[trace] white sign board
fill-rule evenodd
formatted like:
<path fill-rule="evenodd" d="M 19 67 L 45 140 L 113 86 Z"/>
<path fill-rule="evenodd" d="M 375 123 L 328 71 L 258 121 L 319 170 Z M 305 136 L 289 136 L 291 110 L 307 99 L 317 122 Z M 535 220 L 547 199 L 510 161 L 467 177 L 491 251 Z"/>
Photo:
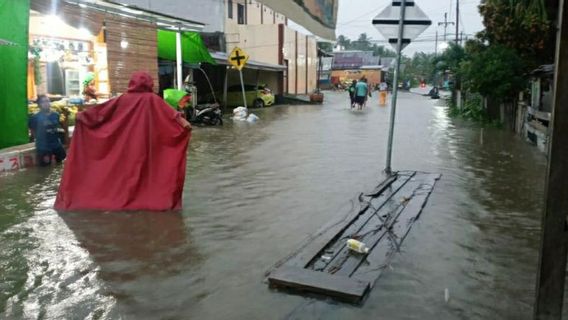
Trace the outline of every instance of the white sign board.
<path fill-rule="evenodd" d="M 397 45 L 401 7 L 401 1 L 397 0 L 387 7 L 373 19 L 372 23 L 377 29 L 387 40 L 391 44 L 396 51 Z M 402 44 L 403 48 L 407 45 L 427 29 L 432 23 L 424 12 L 411 0 L 406 1 Z"/>

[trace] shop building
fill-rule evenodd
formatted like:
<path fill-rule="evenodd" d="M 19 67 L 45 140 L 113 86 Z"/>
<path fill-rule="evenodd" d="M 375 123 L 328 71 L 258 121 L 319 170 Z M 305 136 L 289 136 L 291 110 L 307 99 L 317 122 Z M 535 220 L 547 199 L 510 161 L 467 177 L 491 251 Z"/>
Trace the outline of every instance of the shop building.
<path fill-rule="evenodd" d="M 133 9 L 100 1 L 85 3 L 74 3 L 70 1 L 32 0 L 30 16 L 30 52 L 37 52 L 33 63 L 34 72 L 29 72 L 28 84 L 35 83 L 37 93 L 58 97 L 79 98 L 82 94 L 82 84 L 89 72 L 94 74 L 97 91 L 103 99 L 118 95 L 127 89 L 130 76 L 134 71 L 147 71 L 154 79 L 158 80 L 157 28 L 181 28 L 194 31 L 199 30 L 205 25 L 197 22 L 170 17 L 145 10 Z M 29 97 L 33 96 L 33 88 L 28 87 Z M 38 75 L 40 79 L 35 79 L 34 75 Z"/>
<path fill-rule="evenodd" d="M 288 27 L 288 20 L 286 16 L 255 0 L 219 0 L 215 1 L 183 0 L 162 1 L 158 0 L 112 0 L 114 2 L 197 20 L 201 17 L 207 16 L 207 25 L 200 32 L 207 46 L 214 56 L 220 57 L 229 53 L 237 46 L 246 51 L 250 57 L 251 68 L 245 68 L 243 72 L 247 84 L 254 85 L 257 78 L 259 67 L 262 72 L 259 81 L 271 86 L 273 92 L 278 95 L 287 94 L 308 94 L 315 90 L 317 85 L 317 47 L 315 37 L 302 34 Z M 238 83 L 239 77 L 229 74 L 229 87 Z M 221 89 L 224 84 L 223 81 L 212 81 L 216 91 Z M 224 70 L 218 70 L 221 74 L 214 74 L 210 77 L 216 79 L 224 79 Z M 269 67 L 263 69 L 264 64 Z"/>

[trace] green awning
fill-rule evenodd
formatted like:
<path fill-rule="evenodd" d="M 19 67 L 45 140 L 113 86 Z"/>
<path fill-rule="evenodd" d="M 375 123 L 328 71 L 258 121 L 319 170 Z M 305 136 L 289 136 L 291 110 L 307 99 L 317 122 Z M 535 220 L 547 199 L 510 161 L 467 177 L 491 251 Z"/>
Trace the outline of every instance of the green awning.
<path fill-rule="evenodd" d="M 192 64 L 203 63 L 209 63 L 214 65 L 218 64 L 211 56 L 202 39 L 198 32 L 182 32 L 182 58 L 184 62 Z M 158 30 L 158 57 L 163 59 L 176 61 L 176 32 L 174 31 Z"/>

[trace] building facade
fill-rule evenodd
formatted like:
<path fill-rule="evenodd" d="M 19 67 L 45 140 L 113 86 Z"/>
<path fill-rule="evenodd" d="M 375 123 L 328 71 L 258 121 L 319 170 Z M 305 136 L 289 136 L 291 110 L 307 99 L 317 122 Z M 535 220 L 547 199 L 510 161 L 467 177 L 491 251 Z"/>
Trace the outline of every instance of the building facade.
<path fill-rule="evenodd" d="M 303 34 L 288 27 L 288 18 L 269 7 L 255 0 L 222 0 L 212 1 L 190 0 L 113 0 L 113 2 L 138 7 L 195 21 L 203 22 L 205 26 L 201 34 L 210 51 L 218 51 L 229 54 L 235 47 L 241 48 L 250 56 L 250 60 L 266 64 L 286 66 L 286 71 L 280 72 L 277 76 L 263 77 L 263 81 L 272 88 L 276 94 L 289 94 L 293 95 L 308 94 L 314 91 L 317 85 L 317 47 L 315 37 Z M 245 80 L 254 78 L 255 71 L 245 69 Z M 229 85 L 239 79 L 231 75 Z"/>

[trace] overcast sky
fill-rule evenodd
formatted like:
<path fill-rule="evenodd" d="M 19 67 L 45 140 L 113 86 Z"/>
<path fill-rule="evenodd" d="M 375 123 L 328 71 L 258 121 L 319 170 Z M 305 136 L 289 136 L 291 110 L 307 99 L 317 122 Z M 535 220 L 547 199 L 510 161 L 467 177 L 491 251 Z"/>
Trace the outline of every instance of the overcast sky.
<path fill-rule="evenodd" d="M 391 4 L 393 0 L 339 0 L 339 8 L 337 26 L 337 36 L 342 34 L 352 39 L 358 38 L 359 34 L 365 32 L 374 40 L 385 40 L 371 23 L 372 19 L 387 6 Z M 415 2 L 426 14 L 433 23 L 422 35 L 418 37 L 416 42 L 410 44 L 403 52 L 407 55 L 411 55 L 416 51 L 433 52 L 435 47 L 435 35 L 438 29 L 440 42 L 443 38 L 444 29 L 443 26 L 438 26 L 438 22 L 444 22 L 444 13 L 448 11 L 448 21 L 455 22 L 456 8 L 456 0 L 415 0 Z M 478 11 L 479 0 L 460 0 L 460 32 L 463 31 L 470 36 L 483 29 L 481 18 Z M 455 25 L 449 25 L 447 30 L 449 39 L 455 38 Z M 379 43 L 379 44 L 388 45 L 388 43 Z"/>

